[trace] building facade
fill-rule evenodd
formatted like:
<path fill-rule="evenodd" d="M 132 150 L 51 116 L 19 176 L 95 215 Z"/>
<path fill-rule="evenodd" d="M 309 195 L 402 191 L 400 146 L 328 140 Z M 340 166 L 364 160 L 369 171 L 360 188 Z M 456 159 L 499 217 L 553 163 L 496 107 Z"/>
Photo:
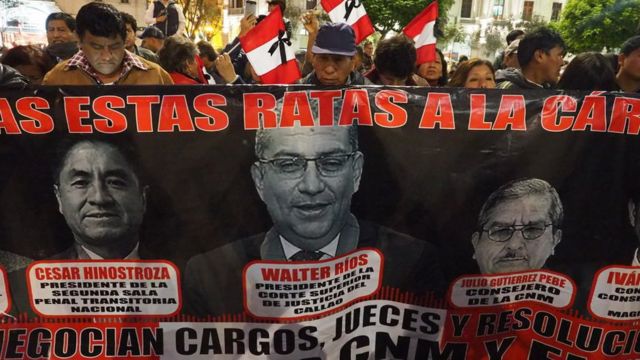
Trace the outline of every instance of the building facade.
<path fill-rule="evenodd" d="M 566 0 L 455 0 L 448 12 L 449 24 L 454 24 L 460 27 L 466 36 L 465 41 L 449 44 L 445 50 L 453 60 L 462 55 L 485 57 L 495 55 L 493 48 L 497 45 L 496 39 L 500 38 L 504 46 L 506 46 L 505 38 L 510 30 L 521 27 L 527 22 L 547 22 L 559 20 L 560 14 L 566 3 Z"/>

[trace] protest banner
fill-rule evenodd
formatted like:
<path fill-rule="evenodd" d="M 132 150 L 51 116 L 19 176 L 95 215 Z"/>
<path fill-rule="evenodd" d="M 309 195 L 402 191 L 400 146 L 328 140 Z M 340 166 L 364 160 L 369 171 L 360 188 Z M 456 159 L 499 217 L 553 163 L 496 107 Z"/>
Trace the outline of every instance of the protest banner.
<path fill-rule="evenodd" d="M 21 91 L 0 90 L 0 241 L 2 269 L 0 279 L 0 358 L 245 359 L 634 359 L 640 357 L 640 283 L 638 253 L 640 242 L 640 166 L 637 137 L 640 132 L 640 98 L 633 94 L 400 87 L 218 86 L 196 87 L 131 87 L 42 87 Z M 19 266 L 24 257 L 34 260 L 27 266 Z"/>

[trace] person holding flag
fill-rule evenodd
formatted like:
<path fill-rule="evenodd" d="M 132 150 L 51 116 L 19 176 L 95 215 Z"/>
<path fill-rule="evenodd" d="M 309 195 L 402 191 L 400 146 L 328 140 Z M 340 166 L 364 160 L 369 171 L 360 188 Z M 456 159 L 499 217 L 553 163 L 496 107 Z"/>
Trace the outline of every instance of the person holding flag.
<path fill-rule="evenodd" d="M 290 84 L 296 82 L 301 76 L 292 44 L 287 34 L 281 11 L 279 7 L 275 7 L 266 17 L 239 39 L 242 49 L 246 54 L 247 58 L 256 74 L 259 76 L 262 84 Z"/>
<path fill-rule="evenodd" d="M 405 35 L 414 40 L 417 53 L 416 65 L 418 66 L 418 74 L 426 80 L 430 86 L 444 86 L 447 82 L 447 75 L 446 62 L 441 52 L 436 49 L 436 40 L 435 33 L 436 21 L 438 17 L 438 5 L 437 1 L 433 1 L 419 14 L 407 24 L 403 30 Z"/>
<path fill-rule="evenodd" d="M 358 72 L 354 70 L 354 57 L 356 53 L 355 33 L 352 27 L 344 23 L 328 23 L 320 27 L 315 38 L 314 44 L 311 49 L 313 70 L 309 75 L 299 82 L 305 84 L 324 85 L 371 85 L 372 83 Z"/>

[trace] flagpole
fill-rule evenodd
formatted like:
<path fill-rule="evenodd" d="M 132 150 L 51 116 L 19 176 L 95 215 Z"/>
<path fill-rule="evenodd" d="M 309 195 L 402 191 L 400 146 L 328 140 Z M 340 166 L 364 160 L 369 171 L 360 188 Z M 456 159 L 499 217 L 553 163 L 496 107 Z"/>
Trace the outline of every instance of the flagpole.
<path fill-rule="evenodd" d="M 234 51 L 241 45 L 239 41 L 235 46 L 233 46 L 230 50 L 225 53 L 230 54 Z"/>

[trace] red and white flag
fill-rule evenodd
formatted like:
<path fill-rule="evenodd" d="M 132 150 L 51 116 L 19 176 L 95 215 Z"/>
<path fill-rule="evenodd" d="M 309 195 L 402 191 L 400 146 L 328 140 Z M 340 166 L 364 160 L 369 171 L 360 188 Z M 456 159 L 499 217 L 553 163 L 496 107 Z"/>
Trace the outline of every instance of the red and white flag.
<path fill-rule="evenodd" d="M 363 41 L 366 37 L 372 34 L 375 30 L 370 19 L 367 14 L 363 4 L 362 5 L 361 0 L 321 0 L 321 4 L 323 8 L 329 15 L 332 22 L 337 23 L 345 23 L 351 26 L 355 32 L 356 44 L 358 44 Z"/>
<path fill-rule="evenodd" d="M 262 84 L 290 84 L 295 82 L 302 77 L 301 75 L 290 40 L 288 37 L 280 8 L 276 7 L 272 12 L 245 35 L 239 39 L 240 43 L 250 62 L 256 74 L 260 76 Z"/>
<path fill-rule="evenodd" d="M 438 17 L 438 7 L 437 0 L 431 3 L 419 14 L 403 29 L 403 33 L 414 40 L 417 53 L 417 64 L 420 64 L 436 60 L 436 38 L 434 32 L 435 24 Z"/>

